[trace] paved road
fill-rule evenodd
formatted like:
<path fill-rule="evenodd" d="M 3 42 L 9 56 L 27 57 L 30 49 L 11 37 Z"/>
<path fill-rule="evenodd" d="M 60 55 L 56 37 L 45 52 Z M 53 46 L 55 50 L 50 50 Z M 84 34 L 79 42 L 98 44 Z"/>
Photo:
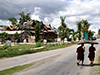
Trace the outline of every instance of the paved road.
<path fill-rule="evenodd" d="M 36 62 L 36 64 L 32 66 L 31 67 L 24 70 L 20 72 L 13 74 L 16 75 L 89 75 L 91 73 L 94 75 L 98 75 L 96 71 L 93 70 L 95 69 L 91 69 L 94 67 L 99 65 L 97 64 L 96 64 L 92 67 L 88 65 L 89 63 L 89 61 L 87 57 L 88 55 L 88 47 L 91 45 L 86 44 L 85 47 L 86 47 L 85 56 L 85 63 L 84 61 L 85 66 L 80 66 L 82 65 L 78 66 L 76 64 L 77 60 L 76 59 L 76 51 L 77 45 L 72 46 L 70 47 L 58 49 L 55 50 L 42 52 L 33 54 L 25 55 L 11 58 L 0 60 L 0 70 L 2 70 L 16 66 L 25 64 L 33 62 Z M 95 45 L 98 50 L 99 45 Z M 100 40 L 98 40 L 99 41 L 100 43 Z"/>
<path fill-rule="evenodd" d="M 76 63 L 77 62 L 76 57 L 76 52 L 75 54 L 77 46 L 78 45 L 76 45 L 66 48 L 59 49 L 52 51 L 49 52 L 53 52 L 57 55 L 51 56 L 53 57 L 46 58 L 37 62 L 36 64 L 22 71 L 16 73 L 13 75 L 99 75 L 94 69 L 94 67 L 100 65 L 98 64 L 96 62 L 92 68 L 89 64 L 90 63 L 88 57 L 87 59 L 88 53 L 88 49 L 90 45 L 86 44 L 85 47 L 86 48 L 85 51 L 85 58 L 84 65 L 83 67 L 80 63 L 80 66 L 77 66 Z M 99 45 L 95 45 L 96 49 L 98 49 Z M 98 40 L 99 41 L 100 43 L 100 40 Z"/>

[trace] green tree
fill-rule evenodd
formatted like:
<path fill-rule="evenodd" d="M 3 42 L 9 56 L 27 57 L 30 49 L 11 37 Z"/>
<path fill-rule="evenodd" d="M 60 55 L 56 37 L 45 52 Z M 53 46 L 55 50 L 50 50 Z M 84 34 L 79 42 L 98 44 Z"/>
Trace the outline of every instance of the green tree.
<path fill-rule="evenodd" d="M 88 32 L 88 38 L 91 39 L 95 32 L 90 30 Z"/>
<path fill-rule="evenodd" d="M 54 29 L 59 33 L 58 36 L 59 37 L 63 40 L 63 44 L 64 42 L 64 38 L 67 38 L 69 41 L 70 38 L 69 37 L 74 31 L 74 29 L 69 29 L 65 23 L 64 22 L 66 18 L 67 17 L 62 17 L 61 15 L 60 20 L 61 18 L 61 24 L 58 28 L 58 29 L 54 27 L 52 28 Z"/>
<path fill-rule="evenodd" d="M 38 22 L 35 27 L 35 42 L 39 42 L 40 41 L 40 37 L 39 39 L 40 35 L 40 26 Z"/>
<path fill-rule="evenodd" d="M 11 17 L 7 19 L 13 24 L 11 25 L 17 25 L 17 19 L 15 17 Z"/>
<path fill-rule="evenodd" d="M 65 35 L 67 28 L 66 30 L 67 26 L 64 22 L 66 18 L 67 17 L 61 17 L 63 16 L 60 17 L 61 21 L 61 26 L 58 27 L 59 35 L 63 41 L 64 44 L 64 41 Z"/>
<path fill-rule="evenodd" d="M 100 34 L 100 28 L 98 31 L 98 34 Z"/>
<path fill-rule="evenodd" d="M 22 17 L 19 19 L 19 24 L 21 25 L 26 21 L 31 21 L 30 13 L 28 13 L 25 15 L 26 14 L 22 11 L 21 13 L 17 13 Z"/>
<path fill-rule="evenodd" d="M 82 27 L 82 30 L 85 26 L 85 24 L 88 30 L 89 28 L 92 24 L 93 23 L 89 23 L 87 20 L 83 20 L 84 27 Z M 82 21 L 81 22 L 82 24 Z"/>
<path fill-rule="evenodd" d="M 73 32 L 72 35 L 73 39 L 76 40 L 77 34 L 79 32 L 75 31 L 77 32 Z"/>
<path fill-rule="evenodd" d="M 2 40 L 2 44 L 7 38 L 8 33 L 4 32 L 2 33 L 0 33 L 0 37 Z"/>
<path fill-rule="evenodd" d="M 84 28 L 86 24 L 87 30 L 88 30 L 92 23 L 90 23 L 86 20 L 84 20 L 76 22 L 77 27 L 77 31 L 79 34 L 78 38 L 79 36 L 79 40 L 81 40 L 81 37 L 83 36 L 81 36 Z"/>
<path fill-rule="evenodd" d="M 18 33 L 17 31 L 14 35 L 13 33 L 14 44 L 15 42 L 16 39 L 18 42 L 19 38 Z"/>
<path fill-rule="evenodd" d="M 77 28 L 77 32 L 79 33 L 78 37 L 80 41 L 81 40 L 81 36 L 82 30 L 82 21 L 78 21 L 77 23 L 76 21 Z"/>
<path fill-rule="evenodd" d="M 70 36 L 70 34 L 71 36 L 74 31 L 74 29 L 72 29 L 66 28 L 65 31 L 65 36 L 69 42 L 71 40 Z M 73 36 L 72 35 L 72 37 L 73 37 Z"/>

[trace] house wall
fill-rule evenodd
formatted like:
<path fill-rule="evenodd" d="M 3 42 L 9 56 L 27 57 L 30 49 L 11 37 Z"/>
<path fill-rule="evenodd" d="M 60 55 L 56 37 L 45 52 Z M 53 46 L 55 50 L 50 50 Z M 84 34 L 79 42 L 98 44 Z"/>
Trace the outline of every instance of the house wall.
<path fill-rule="evenodd" d="M 35 43 L 35 39 L 29 38 L 28 39 L 28 43 Z"/>

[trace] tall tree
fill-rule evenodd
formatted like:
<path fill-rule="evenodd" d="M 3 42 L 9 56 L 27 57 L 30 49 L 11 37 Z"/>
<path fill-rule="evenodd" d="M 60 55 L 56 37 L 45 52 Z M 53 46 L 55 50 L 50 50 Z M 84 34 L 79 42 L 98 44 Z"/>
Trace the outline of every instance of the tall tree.
<path fill-rule="evenodd" d="M 15 17 L 11 17 L 7 19 L 13 24 L 11 25 L 17 25 L 17 19 Z"/>
<path fill-rule="evenodd" d="M 16 39 L 18 41 L 19 38 L 18 33 L 17 31 L 14 35 L 13 33 L 14 44 Z"/>
<path fill-rule="evenodd" d="M 83 29 L 84 28 L 86 24 L 87 29 L 89 29 L 89 28 L 92 24 L 93 23 L 89 23 L 87 20 L 83 20 L 80 22 L 83 23 L 81 22 L 83 21 L 84 27 L 81 28 Z"/>
<path fill-rule="evenodd" d="M 65 28 L 67 27 L 65 23 L 64 22 L 66 18 L 67 17 L 61 17 L 63 16 L 60 17 L 61 21 L 61 26 Z"/>
<path fill-rule="evenodd" d="M 79 34 L 78 38 L 80 39 L 78 40 L 81 40 L 81 36 L 82 30 L 82 21 L 78 21 L 77 23 L 76 21 L 77 27 L 77 31 Z"/>
<path fill-rule="evenodd" d="M 100 28 L 98 31 L 98 34 L 100 34 Z"/>
<path fill-rule="evenodd" d="M 80 41 L 83 30 L 86 24 L 87 30 L 88 30 L 92 23 L 90 23 L 86 20 L 83 20 L 81 21 L 76 22 L 77 26 L 77 31 L 79 34 L 79 39 Z"/>
<path fill-rule="evenodd" d="M 64 21 L 65 21 L 66 17 L 61 17 L 63 16 L 60 17 L 61 21 L 61 26 L 58 27 L 59 33 L 61 37 L 61 39 L 63 40 L 63 44 L 64 42 L 65 34 L 67 26 L 66 25 Z"/>
<path fill-rule="evenodd" d="M 2 33 L 0 33 L 0 37 L 2 40 L 2 44 L 7 38 L 8 33 L 4 32 Z"/>
<path fill-rule="evenodd" d="M 40 37 L 39 39 L 40 35 L 40 26 L 38 22 L 35 27 L 35 42 L 39 42 L 40 41 Z"/>
<path fill-rule="evenodd" d="M 26 21 L 30 21 L 31 20 L 30 13 L 27 13 L 25 16 L 25 14 L 22 10 L 22 13 L 18 13 L 21 17 L 19 20 L 20 25 L 21 25 Z"/>
<path fill-rule="evenodd" d="M 88 38 L 91 39 L 95 32 L 90 30 L 88 32 Z"/>

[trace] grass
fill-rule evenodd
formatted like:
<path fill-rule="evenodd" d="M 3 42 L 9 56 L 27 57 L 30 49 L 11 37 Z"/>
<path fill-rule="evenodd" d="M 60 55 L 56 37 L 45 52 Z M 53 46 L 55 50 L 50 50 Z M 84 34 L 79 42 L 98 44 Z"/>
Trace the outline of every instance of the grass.
<path fill-rule="evenodd" d="M 55 49 L 67 47 L 73 45 L 78 44 L 76 43 L 72 43 L 74 44 L 69 44 L 55 45 L 45 45 L 47 46 L 43 49 L 34 50 L 30 50 L 28 49 L 33 48 L 33 45 L 29 45 L 17 46 L 13 46 L 9 47 L 5 50 L 0 50 L 5 54 L 3 55 L 7 55 L 4 57 L 8 57 L 17 56 L 22 54 L 26 54 L 39 52 L 43 51 L 54 50 Z M 15 73 L 16 72 L 18 72 L 25 69 L 26 68 L 27 68 L 33 65 L 35 63 L 30 63 L 32 64 L 21 65 L 23 66 L 18 66 L 11 68 L 0 71 L 0 75 L 11 75 Z M 34 45 L 34 47 L 35 47 L 35 46 Z M 12 49 L 9 49 L 10 48 Z M 7 51 L 7 49 L 8 49 L 8 50 Z M 20 49 L 22 50 L 19 50 Z"/>
<path fill-rule="evenodd" d="M 100 75 L 100 65 L 99 66 L 98 68 L 98 72 Z M 99 65 L 100 63 L 100 55 L 98 59 L 98 63 Z"/>
<path fill-rule="evenodd" d="M 31 66 L 35 64 L 33 63 L 29 64 L 23 65 L 22 66 L 18 66 L 8 69 L 7 69 L 0 71 L 0 75 L 11 75 L 16 72 L 23 70 L 26 68 L 30 67 Z"/>
<path fill-rule="evenodd" d="M 37 53 L 38 52 L 52 50 L 66 47 L 77 44 L 78 43 L 70 43 L 72 44 L 68 44 L 56 45 L 45 45 L 45 48 L 36 50 L 32 49 L 37 47 L 35 46 L 37 45 L 21 45 L 11 46 L 11 47 L 4 45 L 6 46 L 0 47 L 0 58 L 7 57 L 13 57 L 26 54 Z"/>

